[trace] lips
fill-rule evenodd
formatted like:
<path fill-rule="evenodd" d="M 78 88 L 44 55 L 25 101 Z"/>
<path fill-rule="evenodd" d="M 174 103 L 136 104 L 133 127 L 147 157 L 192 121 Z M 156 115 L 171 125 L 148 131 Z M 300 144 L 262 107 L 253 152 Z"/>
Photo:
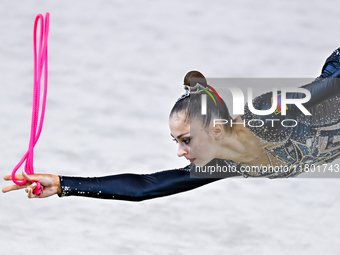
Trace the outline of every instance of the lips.
<path fill-rule="evenodd" d="M 188 159 L 192 164 L 196 159 L 197 158 L 190 159 L 189 157 Z"/>

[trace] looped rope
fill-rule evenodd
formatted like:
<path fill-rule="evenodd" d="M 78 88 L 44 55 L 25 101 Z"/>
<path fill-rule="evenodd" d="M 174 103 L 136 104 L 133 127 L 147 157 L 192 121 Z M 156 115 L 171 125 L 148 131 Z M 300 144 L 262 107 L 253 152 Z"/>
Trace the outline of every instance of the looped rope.
<path fill-rule="evenodd" d="M 31 130 L 29 146 L 28 151 L 14 169 L 12 173 L 12 179 L 15 184 L 20 185 L 24 185 L 28 180 L 19 181 L 15 179 L 15 175 L 17 171 L 21 166 L 26 159 L 25 168 L 25 172 L 29 175 L 34 174 L 33 161 L 34 148 L 40 136 L 42 129 L 44 119 L 46 104 L 47 89 L 48 73 L 48 48 L 49 18 L 49 13 L 45 14 L 45 21 L 43 15 L 39 14 L 36 17 L 34 25 L 33 38 L 34 64 L 34 75 L 33 98 L 32 120 L 31 125 Z M 39 113 L 40 96 L 41 84 L 41 80 L 43 71 L 44 69 L 44 88 L 39 125 L 38 127 Z M 40 195 L 44 187 L 37 181 L 37 186 L 34 190 L 35 195 Z M 37 29 L 39 20 L 40 22 L 40 37 L 38 51 L 37 48 Z"/>

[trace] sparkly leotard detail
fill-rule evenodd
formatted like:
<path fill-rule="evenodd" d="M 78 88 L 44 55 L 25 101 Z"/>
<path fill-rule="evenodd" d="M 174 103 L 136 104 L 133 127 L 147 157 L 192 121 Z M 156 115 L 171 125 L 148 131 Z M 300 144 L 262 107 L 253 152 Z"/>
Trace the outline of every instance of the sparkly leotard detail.
<path fill-rule="evenodd" d="M 310 117 L 298 112 L 296 108 L 288 107 L 287 116 L 282 116 L 277 109 L 273 114 L 265 116 L 259 116 L 252 113 L 246 104 L 245 109 L 245 113 L 242 117 L 246 124 L 248 120 L 257 119 L 265 122 L 268 119 L 280 119 L 272 128 L 272 121 L 261 127 L 251 127 L 254 126 L 261 126 L 254 123 L 248 127 L 256 137 L 258 137 L 264 144 L 275 145 L 265 149 L 271 167 L 280 165 L 287 167 L 283 170 L 274 172 L 268 171 L 263 171 L 260 166 L 256 171 L 238 171 L 245 177 L 262 177 L 275 178 L 292 177 L 297 175 L 303 173 L 305 168 L 312 165 L 316 166 L 333 161 L 340 155 L 340 97 L 338 96 L 340 92 L 340 53 L 338 49 L 326 60 L 322 75 L 312 83 L 302 87 L 311 91 L 311 99 L 307 107 L 311 114 Z M 256 109 L 267 109 L 271 107 L 272 93 L 267 93 L 254 99 L 253 104 Z M 297 121 L 296 127 L 285 127 L 278 124 L 284 119 L 293 119 Z M 233 161 L 225 160 L 226 164 L 232 165 L 238 169 L 243 165 Z M 302 95 L 296 94 L 290 94 L 290 98 L 298 98 Z"/>

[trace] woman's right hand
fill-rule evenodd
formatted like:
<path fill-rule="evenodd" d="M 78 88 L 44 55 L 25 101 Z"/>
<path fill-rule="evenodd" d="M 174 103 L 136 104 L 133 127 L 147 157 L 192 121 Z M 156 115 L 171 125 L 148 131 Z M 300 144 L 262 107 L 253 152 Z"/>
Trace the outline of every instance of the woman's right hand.
<path fill-rule="evenodd" d="M 54 175 L 50 174 L 39 174 L 27 175 L 24 171 L 22 175 L 16 175 L 16 179 L 19 181 L 26 179 L 27 183 L 23 185 L 19 186 L 20 185 L 11 185 L 4 188 L 2 190 L 3 193 L 6 193 L 10 191 L 17 190 L 25 188 L 26 193 L 28 194 L 28 198 L 43 198 L 51 196 L 57 194 L 61 194 L 60 180 L 59 176 Z M 33 190 L 36 188 L 36 184 L 32 182 L 35 181 L 40 182 L 43 187 L 43 189 L 40 195 L 33 194 Z M 4 176 L 4 180 L 8 181 L 12 181 L 11 175 Z"/>

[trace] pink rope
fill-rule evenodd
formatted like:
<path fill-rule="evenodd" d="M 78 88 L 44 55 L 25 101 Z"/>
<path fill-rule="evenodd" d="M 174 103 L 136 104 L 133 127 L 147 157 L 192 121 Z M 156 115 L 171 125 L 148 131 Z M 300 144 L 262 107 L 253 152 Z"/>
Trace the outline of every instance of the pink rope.
<path fill-rule="evenodd" d="M 24 185 L 28 180 L 19 181 L 15 179 L 15 175 L 17 171 L 26 160 L 25 167 L 25 172 L 29 175 L 34 174 L 33 161 L 34 148 L 40 136 L 42 129 L 44 119 L 46 104 L 47 89 L 48 73 L 48 47 L 47 40 L 48 42 L 49 24 L 49 13 L 46 13 L 44 22 L 44 17 L 40 14 L 37 15 L 34 23 L 33 40 L 34 62 L 34 77 L 33 96 L 33 100 L 31 130 L 29 146 L 27 153 L 23 157 L 13 170 L 12 175 L 12 179 L 15 184 L 20 185 Z M 44 69 L 44 88 L 39 125 L 38 127 L 39 113 L 40 96 L 41 84 L 41 80 Z M 43 187 L 38 181 L 37 186 L 34 190 L 35 195 L 39 195 L 43 189 Z M 40 37 L 38 51 L 37 50 L 37 29 L 39 20 L 40 22 Z"/>

